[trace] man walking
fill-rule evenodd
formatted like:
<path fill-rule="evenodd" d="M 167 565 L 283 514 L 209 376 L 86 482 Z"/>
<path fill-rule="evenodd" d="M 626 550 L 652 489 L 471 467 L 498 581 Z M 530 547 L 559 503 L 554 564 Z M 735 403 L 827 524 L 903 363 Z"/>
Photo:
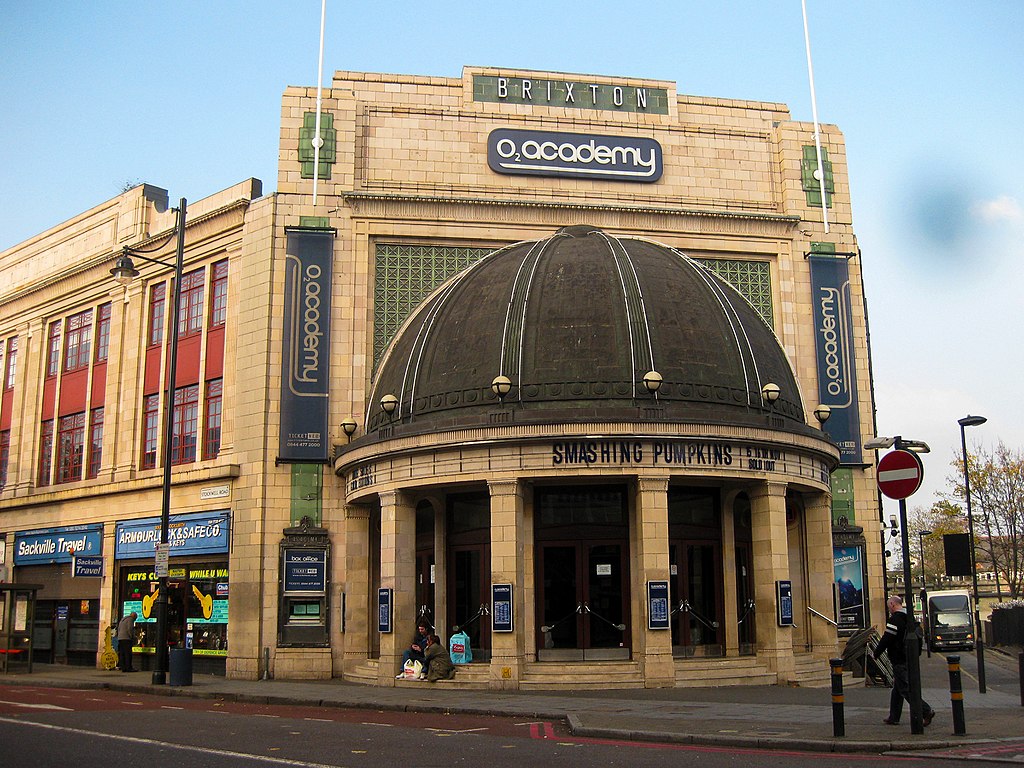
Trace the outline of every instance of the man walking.
<path fill-rule="evenodd" d="M 910 703 L 910 691 L 908 665 L 905 640 L 907 631 L 908 617 L 902 598 L 898 596 L 891 596 L 886 603 L 889 613 L 889 617 L 884 634 L 873 654 L 876 661 L 883 652 L 887 653 L 893 669 L 894 680 L 890 698 L 889 716 L 882 722 L 888 725 L 898 725 L 902 712 L 904 699 Z M 922 697 L 922 721 L 924 726 L 929 726 L 935 714 L 934 710 Z"/>
<path fill-rule="evenodd" d="M 118 649 L 119 665 L 122 672 L 134 672 L 133 661 L 134 628 L 135 622 L 138 617 L 137 613 L 133 611 L 121 619 L 117 626 L 116 636 L 118 641 Z"/>

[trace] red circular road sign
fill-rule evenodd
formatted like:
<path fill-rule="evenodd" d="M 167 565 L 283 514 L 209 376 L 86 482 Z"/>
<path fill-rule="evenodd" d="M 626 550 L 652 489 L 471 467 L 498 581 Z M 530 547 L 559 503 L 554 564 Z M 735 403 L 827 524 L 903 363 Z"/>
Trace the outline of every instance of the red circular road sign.
<path fill-rule="evenodd" d="M 889 498 L 900 500 L 908 497 L 917 491 L 923 481 L 923 466 L 919 457 L 913 452 L 902 450 L 895 450 L 882 457 L 877 466 L 877 483 L 880 491 Z"/>

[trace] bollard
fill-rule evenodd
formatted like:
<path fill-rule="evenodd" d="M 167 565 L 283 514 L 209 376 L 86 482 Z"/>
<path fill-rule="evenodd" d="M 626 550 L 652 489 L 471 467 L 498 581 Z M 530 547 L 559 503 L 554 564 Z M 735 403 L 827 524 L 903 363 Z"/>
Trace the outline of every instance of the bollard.
<path fill-rule="evenodd" d="M 836 738 L 845 736 L 844 706 L 843 679 L 843 658 L 834 658 L 830 660 L 833 725 L 833 734 Z"/>
<path fill-rule="evenodd" d="M 962 685 L 960 666 L 960 657 L 956 655 L 948 655 L 947 659 L 954 731 L 955 735 L 961 736 L 966 734 Z"/>

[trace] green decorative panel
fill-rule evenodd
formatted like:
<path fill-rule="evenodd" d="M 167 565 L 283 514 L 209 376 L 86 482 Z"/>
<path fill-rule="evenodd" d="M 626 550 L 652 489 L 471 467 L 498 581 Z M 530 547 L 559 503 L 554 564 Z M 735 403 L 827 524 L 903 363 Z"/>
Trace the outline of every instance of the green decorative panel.
<path fill-rule="evenodd" d="M 419 245 L 414 246 L 379 244 L 376 250 L 376 274 L 374 294 L 374 313 L 373 364 L 375 369 L 389 343 L 407 317 L 434 289 L 448 279 L 493 251 L 493 248 L 473 248 Z"/>
<path fill-rule="evenodd" d="M 723 279 L 739 291 L 753 306 L 769 326 L 774 327 L 774 316 L 773 309 L 770 264 L 764 261 L 756 261 L 713 259 L 697 259 L 700 263 Z"/>
<path fill-rule="evenodd" d="M 324 142 L 319 154 L 319 179 L 331 179 L 331 166 L 336 162 L 336 152 L 337 144 L 336 131 L 333 127 L 333 114 L 321 112 L 320 134 Z M 312 178 L 315 155 L 315 150 L 312 143 L 316 128 L 316 112 L 306 112 L 304 116 L 300 135 L 298 151 L 302 178 Z"/>
<path fill-rule="evenodd" d="M 331 226 L 329 217 L 305 216 L 300 216 L 300 221 L 299 226 L 301 227 L 323 229 L 329 229 Z"/>
<path fill-rule="evenodd" d="M 308 517 L 315 526 L 320 526 L 322 522 L 322 498 L 323 472 L 322 465 L 313 463 L 291 464 L 291 512 L 290 517 L 292 526 L 299 526 L 304 517 Z"/>
<path fill-rule="evenodd" d="M 808 206 L 821 206 L 821 199 L 820 182 L 813 176 L 817 166 L 817 154 L 815 145 L 810 145 L 802 148 L 801 176 L 802 186 L 805 193 Z M 827 148 L 822 147 L 822 162 L 824 166 L 827 205 L 832 206 L 832 193 L 834 193 L 834 183 L 832 165 L 828 158 Z"/>
<path fill-rule="evenodd" d="M 831 479 L 832 501 L 832 525 L 855 525 L 854 480 L 852 468 L 838 468 L 832 472 Z"/>

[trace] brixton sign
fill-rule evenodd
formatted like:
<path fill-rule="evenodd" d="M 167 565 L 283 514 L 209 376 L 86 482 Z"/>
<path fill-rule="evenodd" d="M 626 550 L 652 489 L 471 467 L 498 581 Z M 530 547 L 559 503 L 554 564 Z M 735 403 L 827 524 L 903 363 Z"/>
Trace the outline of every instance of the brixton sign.
<path fill-rule="evenodd" d="M 900 500 L 908 497 L 918 490 L 923 479 L 923 466 L 919 457 L 913 452 L 902 450 L 895 450 L 885 455 L 879 462 L 877 469 L 877 483 L 880 491 L 889 498 Z"/>
<path fill-rule="evenodd" d="M 488 138 L 488 164 L 491 169 L 501 174 L 600 179 L 644 183 L 652 183 L 660 179 L 663 169 L 662 148 L 656 140 L 639 137 L 624 137 L 507 129 L 499 129 L 491 132 Z"/>

